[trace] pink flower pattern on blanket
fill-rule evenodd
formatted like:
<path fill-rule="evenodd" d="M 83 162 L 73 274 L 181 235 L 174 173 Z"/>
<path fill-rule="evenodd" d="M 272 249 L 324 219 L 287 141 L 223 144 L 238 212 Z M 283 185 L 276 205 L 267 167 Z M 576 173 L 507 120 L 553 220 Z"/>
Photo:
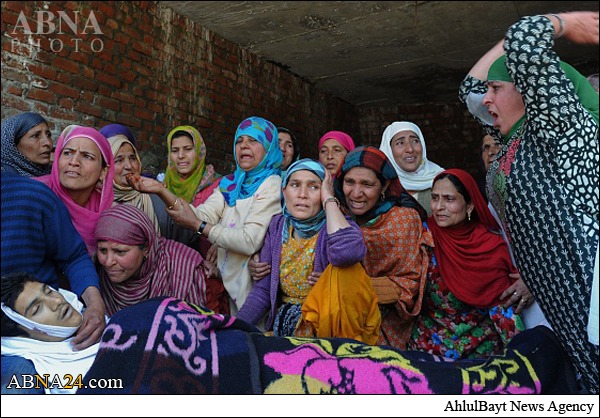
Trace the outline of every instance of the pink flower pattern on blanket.
<path fill-rule="evenodd" d="M 294 350 L 278 353 L 270 353 L 265 356 L 265 365 L 272 367 L 276 372 L 302 380 L 301 385 L 308 389 L 308 393 L 369 394 L 401 394 L 412 393 L 431 394 L 425 376 L 417 369 L 411 366 L 407 360 L 397 355 L 392 351 L 375 347 L 366 354 L 363 350 L 364 346 L 360 345 L 360 354 L 353 354 L 359 345 L 350 343 L 342 345 L 335 353 L 327 353 L 325 347 L 314 344 L 309 344 L 299 339 L 298 343 L 303 344 Z M 278 390 L 276 381 L 264 392 L 269 394 L 269 389 Z M 373 355 L 379 360 L 375 361 Z"/>
<path fill-rule="evenodd" d="M 295 344 L 296 348 L 282 352 L 267 353 L 264 358 L 264 364 L 283 376 L 279 380 L 273 382 L 266 388 L 265 393 L 283 393 L 291 391 L 295 393 L 358 394 L 434 394 L 425 372 L 418 369 L 419 361 L 405 357 L 396 351 L 376 346 L 367 346 L 350 343 L 343 344 L 335 350 L 326 343 L 320 344 L 307 342 L 303 339 L 287 338 Z M 485 364 L 462 368 L 462 394 L 530 394 L 541 393 L 541 385 L 539 379 L 533 374 L 529 386 L 516 378 L 516 371 L 532 368 L 526 358 L 517 355 L 517 359 L 489 359 Z M 450 363 L 453 361 L 439 357 L 439 363 Z"/>

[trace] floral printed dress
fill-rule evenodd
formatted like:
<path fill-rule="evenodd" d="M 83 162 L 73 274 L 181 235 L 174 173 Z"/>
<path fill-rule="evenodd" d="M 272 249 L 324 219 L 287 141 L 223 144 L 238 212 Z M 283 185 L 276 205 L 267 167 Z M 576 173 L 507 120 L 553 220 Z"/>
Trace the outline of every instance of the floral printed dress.
<path fill-rule="evenodd" d="M 412 333 L 412 339 L 409 343 L 409 349 L 423 351 L 448 358 L 456 359 L 461 358 L 477 358 L 501 354 L 512 337 L 524 329 L 520 316 L 515 314 L 512 307 L 505 309 L 500 306 L 489 308 L 476 308 L 460 301 L 449 289 L 441 276 L 434 256 L 432 256 L 428 276 L 428 281 L 421 314 L 418 318 Z"/>

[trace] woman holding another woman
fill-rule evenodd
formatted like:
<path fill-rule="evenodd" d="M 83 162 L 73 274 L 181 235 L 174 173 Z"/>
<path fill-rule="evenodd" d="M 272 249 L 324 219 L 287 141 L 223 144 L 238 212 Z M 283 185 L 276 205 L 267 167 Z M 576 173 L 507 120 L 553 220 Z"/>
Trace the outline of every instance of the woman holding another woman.
<path fill-rule="evenodd" d="M 359 227 L 343 214 L 334 195 L 332 175 L 318 162 L 305 158 L 292 164 L 283 179 L 284 213 L 273 217 L 260 254 L 260 261 L 270 274 L 257 281 L 237 317 L 255 324 L 268 312 L 266 330 L 272 330 L 275 336 L 312 336 L 353 338 L 373 344 L 377 341 L 380 318 L 370 279 L 363 283 L 353 269 L 343 270 L 362 261 L 366 250 Z M 351 305 L 358 309 L 338 323 L 332 321 L 329 308 L 339 304 L 342 309 L 349 309 Z M 339 293 L 320 287 L 322 281 L 331 280 L 332 275 L 345 275 L 340 281 Z M 353 303 L 362 296 L 367 303 L 357 304 Z M 327 278 L 319 277 L 331 265 Z M 335 273 L 330 272 L 334 268 L 338 268 Z M 336 298 L 344 299 L 341 304 Z"/>
<path fill-rule="evenodd" d="M 125 307 L 150 298 L 160 296 L 169 296 L 178 298 L 207 307 L 217 313 L 229 313 L 229 305 L 223 284 L 213 266 L 208 264 L 197 251 L 182 244 L 157 235 L 153 224 L 145 213 L 132 205 L 117 205 L 104 211 L 99 218 L 95 234 L 98 246 L 97 257 L 99 265 L 102 294 L 109 316 Z"/>

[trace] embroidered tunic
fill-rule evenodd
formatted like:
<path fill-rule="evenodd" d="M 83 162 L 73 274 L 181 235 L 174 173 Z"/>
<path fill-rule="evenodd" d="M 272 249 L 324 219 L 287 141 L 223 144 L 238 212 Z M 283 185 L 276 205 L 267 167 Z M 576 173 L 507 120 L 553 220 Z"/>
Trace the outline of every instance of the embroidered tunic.
<path fill-rule="evenodd" d="M 421 313 L 413 330 L 412 339 L 409 344 L 410 349 L 455 359 L 462 358 L 478 358 L 501 354 L 508 343 L 518 332 L 524 329 L 522 321 L 519 315 L 515 315 L 512 306 L 505 310 L 500 306 L 489 308 L 478 308 L 468 305 L 457 298 L 449 289 L 441 276 L 434 256 L 432 256 L 428 277 L 428 281 Z"/>

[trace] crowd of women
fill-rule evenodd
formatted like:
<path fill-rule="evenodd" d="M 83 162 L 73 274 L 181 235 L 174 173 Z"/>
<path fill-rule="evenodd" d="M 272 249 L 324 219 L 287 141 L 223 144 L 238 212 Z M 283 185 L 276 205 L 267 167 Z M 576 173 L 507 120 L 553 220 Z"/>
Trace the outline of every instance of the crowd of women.
<path fill-rule="evenodd" d="M 409 121 L 395 121 L 383 130 L 380 147 L 356 146 L 351 136 L 337 129 L 326 133 L 318 140 L 318 160 L 302 158 L 295 133 L 257 115 L 242 120 L 233 136 L 234 173 L 220 175 L 207 161 L 207 147 L 200 132 L 192 126 L 177 126 L 166 135 L 168 161 L 163 182 L 144 175 L 134 135 L 124 126 L 113 124 L 100 129 L 71 125 L 62 130 L 54 151 L 48 123 L 40 114 L 24 113 L 2 121 L 2 277 L 20 270 L 55 288 L 68 287 L 94 311 L 82 314 L 82 327 L 73 332 L 80 350 L 96 344 L 106 323 L 104 318 L 153 297 L 173 297 L 255 325 L 269 337 L 349 338 L 372 345 L 423 352 L 451 359 L 478 359 L 502 355 L 514 336 L 527 332 L 521 314 L 535 299 L 579 374 L 581 392 L 598 393 L 597 310 L 594 335 L 592 283 L 598 248 L 598 98 L 587 81 L 552 51 L 555 37 L 562 36 L 577 42 L 598 42 L 598 13 L 576 12 L 523 18 L 509 29 L 505 38 L 475 65 L 460 87 L 460 99 L 471 104 L 479 97 L 494 120 L 487 128 L 502 145 L 487 174 L 487 197 L 470 174 L 459 168 L 444 169 L 428 159 L 422 129 Z M 39 228 L 34 215 L 20 218 L 4 208 L 24 203 L 27 189 L 37 195 L 50 227 Z M 35 313 L 2 296 L 3 344 L 24 335 L 15 327 L 5 336 L 4 322 L 20 316 L 35 322 Z M 3 394 L 6 375 L 24 369 L 2 352 Z M 36 247 L 19 253 L 11 243 L 19 233 L 33 237 L 22 245 Z M 86 269 L 86 286 L 78 284 L 70 266 L 76 263 Z M 59 205 L 60 223 L 67 218 L 73 225 L 64 228 L 46 212 Z M 62 233 L 82 238 L 66 244 L 59 239 Z M 595 41 L 580 34 L 595 29 Z M 39 193 L 40 182 L 54 193 Z"/>

